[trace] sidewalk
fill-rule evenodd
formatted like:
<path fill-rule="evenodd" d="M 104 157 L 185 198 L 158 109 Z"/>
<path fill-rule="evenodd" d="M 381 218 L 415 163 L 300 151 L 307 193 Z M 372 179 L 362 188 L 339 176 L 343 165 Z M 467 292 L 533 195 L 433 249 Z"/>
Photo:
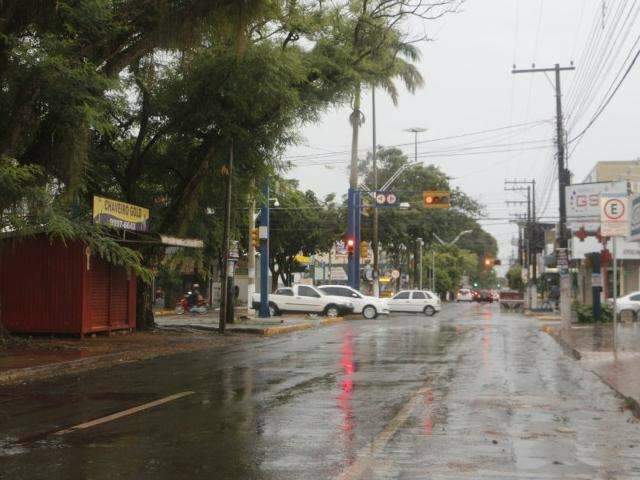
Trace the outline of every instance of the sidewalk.
<path fill-rule="evenodd" d="M 636 323 L 618 325 L 617 340 L 618 347 L 615 356 L 613 352 L 613 328 L 612 324 L 586 325 L 574 325 L 571 330 L 567 332 L 561 331 L 559 326 L 546 326 L 542 329 L 550 334 L 566 351 L 599 377 L 611 388 L 627 400 L 635 415 L 640 417 L 640 324 Z"/>

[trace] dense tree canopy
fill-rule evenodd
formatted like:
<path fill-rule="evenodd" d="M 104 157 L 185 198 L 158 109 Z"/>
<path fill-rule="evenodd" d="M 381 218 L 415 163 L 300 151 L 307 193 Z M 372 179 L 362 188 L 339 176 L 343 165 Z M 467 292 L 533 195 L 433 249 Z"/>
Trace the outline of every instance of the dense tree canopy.
<path fill-rule="evenodd" d="M 151 208 L 151 231 L 204 238 L 206 249 L 198 257 L 205 270 L 221 261 L 223 184 L 230 156 L 234 155 L 232 236 L 241 239 L 239 215 L 256 194 L 256 179 L 281 175 L 288 167 L 279 160 L 284 149 L 296 140 L 300 124 L 314 121 L 328 106 L 350 102 L 359 84 L 378 84 L 396 99 L 395 79 L 414 89 L 422 80 L 413 64 L 418 55 L 401 22 L 410 15 L 427 18 L 441 14 L 458 1 L 430 2 L 419 0 L 384 1 L 356 0 L 332 2 L 305 0 L 181 0 L 150 2 L 146 0 L 0 0 L 0 230 L 28 233 L 40 228 L 62 238 L 83 238 L 94 251 L 114 262 L 134 268 L 146 282 L 162 260 L 163 248 L 145 246 L 132 250 L 118 241 L 118 233 L 91 223 L 91 197 L 98 194 Z M 310 204 L 331 210 L 338 207 L 323 204 L 310 192 L 300 193 L 293 186 L 285 202 Z M 295 245 L 286 245 L 274 240 L 274 256 L 289 264 Z M 324 238 L 304 238 L 297 250 L 310 253 L 323 246 Z M 148 312 L 149 290 L 141 283 L 142 305 L 138 312 Z M 421 228 L 408 224 L 402 234 L 408 237 Z M 323 212 L 305 221 L 324 222 Z"/>

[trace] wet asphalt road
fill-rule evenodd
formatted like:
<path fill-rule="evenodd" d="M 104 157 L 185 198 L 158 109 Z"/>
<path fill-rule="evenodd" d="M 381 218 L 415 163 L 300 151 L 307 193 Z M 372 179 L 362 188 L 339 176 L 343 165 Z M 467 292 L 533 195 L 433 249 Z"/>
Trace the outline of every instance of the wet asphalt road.
<path fill-rule="evenodd" d="M 33 384 L 0 389 L 0 479 L 166 479 L 170 478 L 257 479 L 592 479 L 640 478 L 640 425 L 622 408 L 622 401 L 576 361 L 564 355 L 555 342 L 539 330 L 537 321 L 517 315 L 501 314 L 496 306 L 447 305 L 438 317 L 404 316 L 372 321 L 354 321 L 310 331 L 251 342 L 220 351 L 184 354 Z M 179 393 L 186 395 L 121 418 L 61 434 L 61 430 Z"/>

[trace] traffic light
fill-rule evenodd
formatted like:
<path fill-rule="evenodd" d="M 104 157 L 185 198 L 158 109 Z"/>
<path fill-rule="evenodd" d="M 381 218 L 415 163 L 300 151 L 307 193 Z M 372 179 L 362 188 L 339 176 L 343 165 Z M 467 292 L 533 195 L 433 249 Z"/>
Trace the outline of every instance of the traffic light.
<path fill-rule="evenodd" d="M 257 228 L 253 228 L 250 232 L 251 241 L 253 245 L 255 248 L 259 248 L 260 246 L 259 229 Z"/>
<path fill-rule="evenodd" d="M 450 208 L 451 203 L 451 193 L 448 191 L 423 191 L 423 204 L 425 208 L 434 209 L 446 209 Z"/>
<path fill-rule="evenodd" d="M 346 241 L 347 254 L 351 255 L 354 253 L 355 243 L 354 239 L 350 238 L 349 237 Z"/>
<path fill-rule="evenodd" d="M 360 248 L 360 256 L 361 258 L 365 258 L 368 257 L 369 251 L 369 246 L 368 242 L 364 241 L 361 241 Z"/>

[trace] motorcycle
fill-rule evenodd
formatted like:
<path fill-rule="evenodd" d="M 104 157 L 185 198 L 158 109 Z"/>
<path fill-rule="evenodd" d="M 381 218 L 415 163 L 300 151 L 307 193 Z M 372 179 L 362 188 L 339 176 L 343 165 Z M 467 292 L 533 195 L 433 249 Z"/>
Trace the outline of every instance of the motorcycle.
<path fill-rule="evenodd" d="M 208 313 L 208 306 L 206 302 L 199 296 L 198 301 L 195 306 L 189 307 L 189 302 L 188 298 L 191 294 L 191 292 L 187 292 L 178 302 L 175 308 L 175 313 L 180 316 L 186 312 L 203 315 Z"/>

